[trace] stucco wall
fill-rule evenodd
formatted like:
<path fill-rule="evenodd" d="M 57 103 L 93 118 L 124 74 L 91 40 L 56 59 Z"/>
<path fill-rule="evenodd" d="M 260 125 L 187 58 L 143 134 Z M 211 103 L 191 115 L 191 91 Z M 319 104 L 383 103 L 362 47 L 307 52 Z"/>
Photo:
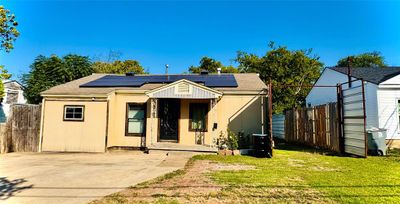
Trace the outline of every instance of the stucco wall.
<path fill-rule="evenodd" d="M 130 146 L 139 147 L 141 146 L 141 136 L 125 136 L 126 115 L 126 111 L 127 103 L 146 103 L 147 108 L 146 113 L 146 145 L 150 143 L 151 135 L 151 126 L 152 124 L 150 116 L 150 101 L 148 97 L 144 94 L 115 93 L 109 96 L 109 121 L 108 134 L 107 147 L 119 147 L 123 146 L 128 147 Z M 153 131 L 155 127 L 154 121 L 153 126 Z"/>
<path fill-rule="evenodd" d="M 107 101 L 51 101 L 49 100 L 44 102 L 43 119 L 43 126 L 42 151 L 64 151 L 95 152 L 104 152 L 105 148 L 106 122 Z M 63 121 L 64 105 L 84 105 L 84 121 Z"/>
<path fill-rule="evenodd" d="M 224 95 L 221 99 L 217 104 L 218 120 L 218 128 L 217 133 L 226 132 L 228 128 L 236 133 L 240 131 L 246 133 L 246 134 L 261 133 L 261 100 L 260 96 L 250 95 Z M 264 118 L 266 118 L 265 113 L 264 114 Z M 266 99 L 265 98 L 264 103 L 265 104 Z M 264 111 L 266 110 L 264 107 Z"/>
<path fill-rule="evenodd" d="M 222 131 L 226 137 L 226 132 L 228 128 L 236 133 L 240 132 L 244 132 L 248 134 L 257 133 L 261 133 L 261 100 L 259 96 L 249 95 L 224 95 L 217 103 L 215 106 L 210 109 L 207 115 L 207 132 L 205 132 L 205 145 L 212 145 L 214 141 L 218 138 Z M 197 100 L 189 99 L 187 100 L 181 100 L 181 117 L 179 120 L 179 142 L 182 144 L 191 145 L 195 144 L 195 132 L 189 130 L 189 104 L 202 102 L 207 104 L 211 100 Z M 217 122 L 217 129 L 213 129 L 213 124 Z"/>
<path fill-rule="evenodd" d="M 107 102 L 94 102 L 90 101 L 84 102 L 79 102 L 67 101 L 68 99 L 58 99 L 66 101 L 48 101 L 45 104 L 45 110 L 43 140 L 43 151 L 77 151 L 100 152 L 104 151 L 106 145 L 109 147 L 141 147 L 141 137 L 137 136 L 125 136 L 126 114 L 127 103 L 145 103 L 147 107 L 146 114 L 146 147 L 158 141 L 158 118 L 151 118 L 151 100 L 144 93 L 120 93 L 116 92 L 108 96 L 108 115 L 107 112 Z M 217 139 L 221 131 L 226 135 L 226 131 L 228 128 L 236 133 L 240 131 L 249 134 L 261 132 L 261 101 L 259 96 L 251 95 L 224 95 L 215 106 L 210 109 L 207 115 L 208 130 L 205 134 L 205 145 L 211 145 Z M 181 99 L 181 111 L 179 121 L 179 144 L 195 145 L 195 132 L 189 130 L 189 104 L 193 102 L 199 102 L 210 103 L 210 99 Z M 85 105 L 85 122 L 63 122 L 63 109 L 64 105 Z M 213 123 L 218 123 L 218 129 L 213 129 Z M 105 143 L 106 127 L 107 129 L 107 145 Z M 105 125 L 108 117 L 108 127 Z"/>

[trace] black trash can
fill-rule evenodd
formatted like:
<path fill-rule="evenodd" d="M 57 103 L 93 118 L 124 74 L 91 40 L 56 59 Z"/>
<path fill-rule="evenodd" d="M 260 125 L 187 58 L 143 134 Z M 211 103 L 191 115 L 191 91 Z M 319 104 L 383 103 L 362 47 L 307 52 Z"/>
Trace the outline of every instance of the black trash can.
<path fill-rule="evenodd" d="M 270 137 L 266 134 L 253 134 L 253 155 L 257 157 L 266 158 L 270 158 L 272 157 L 271 146 L 269 138 Z"/>

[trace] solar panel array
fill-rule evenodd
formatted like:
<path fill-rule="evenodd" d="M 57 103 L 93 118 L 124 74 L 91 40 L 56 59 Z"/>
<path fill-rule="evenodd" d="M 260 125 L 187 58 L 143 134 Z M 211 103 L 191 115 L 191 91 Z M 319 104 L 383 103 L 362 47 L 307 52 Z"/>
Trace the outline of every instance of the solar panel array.
<path fill-rule="evenodd" d="M 145 84 L 150 83 L 171 83 L 183 79 L 189 80 L 198 83 L 202 83 L 208 87 L 238 87 L 235 77 L 231 74 L 222 74 L 220 75 L 159 75 L 147 75 L 133 76 L 111 75 L 107 75 L 96 80 L 87 83 L 79 86 L 82 87 L 139 87 Z"/>

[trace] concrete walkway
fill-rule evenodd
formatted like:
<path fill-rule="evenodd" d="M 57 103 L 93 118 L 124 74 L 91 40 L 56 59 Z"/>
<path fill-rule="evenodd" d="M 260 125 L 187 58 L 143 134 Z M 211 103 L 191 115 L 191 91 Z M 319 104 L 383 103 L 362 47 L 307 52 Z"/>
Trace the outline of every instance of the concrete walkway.
<path fill-rule="evenodd" d="M 85 203 L 122 190 L 127 187 L 155 178 L 169 172 L 182 168 L 193 153 L 170 153 L 168 156 L 163 152 L 148 154 L 144 154 L 140 152 L 114 152 L 112 153 L 13 153 L 0 155 L 0 203 L 27 203 L 31 204 L 42 203 L 55 203 L 59 204 L 70 203 Z"/>

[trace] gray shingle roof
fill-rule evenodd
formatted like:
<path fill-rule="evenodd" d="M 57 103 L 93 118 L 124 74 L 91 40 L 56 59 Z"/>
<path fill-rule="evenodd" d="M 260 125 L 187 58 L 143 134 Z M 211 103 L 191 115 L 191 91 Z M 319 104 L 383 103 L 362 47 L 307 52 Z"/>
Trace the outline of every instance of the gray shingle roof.
<path fill-rule="evenodd" d="M 117 89 L 136 90 L 151 90 L 162 86 L 166 84 L 145 84 L 140 87 L 107 87 L 103 88 L 99 87 L 89 88 L 80 87 L 80 85 L 93 81 L 107 75 L 108 74 L 93 74 L 86 77 L 81 78 L 70 82 L 53 87 L 45 91 L 41 92 L 42 95 L 95 95 L 106 95 L 111 92 Z M 228 91 L 259 91 L 267 87 L 259 77 L 256 73 L 241 73 L 239 74 L 233 74 L 235 78 L 238 85 L 237 87 L 217 87 L 213 89 L 223 92 Z"/>
<path fill-rule="evenodd" d="M 359 67 L 355 68 L 351 68 L 351 75 L 356 78 L 360 79 L 364 79 L 366 81 L 376 84 L 380 84 L 380 83 L 400 74 L 400 67 Z M 335 70 L 336 71 L 347 75 L 348 68 L 346 67 L 330 67 L 329 69 Z"/>

